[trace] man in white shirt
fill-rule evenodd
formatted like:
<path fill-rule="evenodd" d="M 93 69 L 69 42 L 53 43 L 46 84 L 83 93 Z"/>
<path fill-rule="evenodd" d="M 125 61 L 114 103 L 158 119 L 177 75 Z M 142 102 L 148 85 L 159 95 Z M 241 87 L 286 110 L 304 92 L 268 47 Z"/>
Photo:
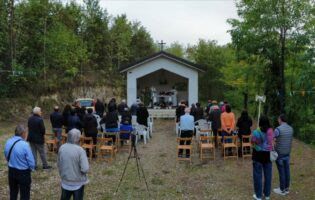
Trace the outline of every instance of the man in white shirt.
<path fill-rule="evenodd" d="M 185 110 L 185 115 L 182 115 L 180 118 L 180 122 L 181 138 L 192 138 L 193 134 L 194 126 L 194 118 L 191 114 L 190 116 L 190 108 L 186 107 Z M 189 158 L 190 156 L 190 151 L 188 150 L 186 150 L 186 157 Z M 184 150 L 180 150 L 179 153 L 179 157 L 182 157 L 183 151 Z M 186 145 L 190 145 L 191 141 L 187 141 L 186 140 Z M 180 145 L 184 145 L 185 143 L 183 140 L 182 142 L 181 140 Z"/>

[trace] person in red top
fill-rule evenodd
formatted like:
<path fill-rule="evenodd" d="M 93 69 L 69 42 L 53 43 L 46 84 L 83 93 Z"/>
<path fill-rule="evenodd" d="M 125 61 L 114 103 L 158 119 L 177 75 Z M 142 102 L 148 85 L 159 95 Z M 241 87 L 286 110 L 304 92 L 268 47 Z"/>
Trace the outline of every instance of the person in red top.
<path fill-rule="evenodd" d="M 232 135 L 234 133 L 235 127 L 235 116 L 233 112 L 231 112 L 231 108 L 229 104 L 226 104 L 225 107 L 225 113 L 224 111 L 221 115 L 221 119 L 222 137 L 222 142 L 225 135 Z"/>

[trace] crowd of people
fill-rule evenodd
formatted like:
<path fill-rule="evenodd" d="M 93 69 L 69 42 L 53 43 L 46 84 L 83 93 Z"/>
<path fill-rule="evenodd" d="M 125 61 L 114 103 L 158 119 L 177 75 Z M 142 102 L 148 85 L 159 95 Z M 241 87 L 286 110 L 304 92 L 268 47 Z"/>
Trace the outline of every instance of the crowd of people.
<path fill-rule="evenodd" d="M 133 129 L 132 124 L 132 119 L 133 115 L 137 119 L 137 123 L 148 127 L 147 121 L 149 116 L 148 110 L 139 99 L 129 108 L 124 99 L 117 105 L 115 97 L 106 105 L 98 99 L 94 104 L 95 111 L 91 108 L 86 109 L 77 104 L 73 105 L 66 105 L 62 113 L 59 107 L 55 106 L 50 116 L 52 131 L 57 142 L 57 154 L 58 152 L 57 164 L 61 180 L 61 200 L 66 200 L 72 197 L 76 200 L 83 199 L 84 193 L 84 185 L 88 183 L 87 173 L 89 169 L 89 164 L 86 151 L 80 145 L 80 137 L 83 133 L 87 137 L 92 137 L 95 145 L 97 142 L 97 136 L 100 131 L 113 132 L 125 131 L 130 133 Z M 31 172 L 38 169 L 37 151 L 39 153 L 42 163 L 42 169 L 46 170 L 52 168 L 47 161 L 47 154 L 45 146 L 45 136 L 46 130 L 42 114 L 41 108 L 35 106 L 28 120 L 27 128 L 21 124 L 17 125 L 14 136 L 9 139 L 6 143 L 4 153 L 8 163 L 9 171 L 9 177 L 10 199 L 16 199 L 20 191 L 20 199 L 30 199 L 31 177 Z M 62 136 L 63 128 L 67 135 L 67 143 L 62 145 Z M 104 130 L 100 130 L 100 123 L 105 125 Z M 129 137 L 123 133 L 120 137 Z M 97 121 L 97 117 L 101 118 L 100 122 Z"/>
<path fill-rule="evenodd" d="M 285 114 L 281 114 L 278 118 L 279 126 L 273 129 L 269 121 L 268 117 L 264 115 L 260 116 L 258 126 L 253 132 L 251 129 L 253 123 L 247 111 L 243 110 L 240 117 L 236 121 L 235 116 L 231 109 L 231 106 L 225 101 L 218 104 L 216 100 L 210 100 L 204 112 L 199 103 L 193 104 L 189 108 L 187 101 L 182 100 L 176 110 L 176 122 L 179 123 L 179 127 L 181 131 L 180 137 L 185 138 L 191 138 L 194 133 L 194 128 L 199 119 L 204 119 L 210 122 L 212 131 L 215 138 L 215 145 L 217 148 L 217 137 L 221 137 L 222 142 L 225 135 L 238 135 L 239 141 L 243 142 L 242 137 L 245 135 L 250 135 L 252 145 L 253 177 L 254 192 L 253 199 L 260 200 L 264 197 L 266 200 L 270 199 L 272 175 L 272 170 L 271 151 L 275 150 L 277 152 L 278 156 L 275 162 L 279 173 L 279 187 L 274 189 L 273 192 L 283 196 L 289 194 L 290 180 L 290 157 L 293 135 L 293 128 L 287 124 L 287 120 Z M 179 143 L 182 145 L 185 144 L 190 145 L 190 140 Z M 183 151 L 179 151 L 178 157 L 183 157 Z M 185 157 L 189 157 L 191 152 L 187 151 Z M 221 136 L 219 136 L 219 129 L 221 134 Z"/>
<path fill-rule="evenodd" d="M 208 104 L 205 110 L 199 103 L 193 104 L 189 107 L 187 101 L 181 101 L 176 110 L 176 120 L 179 124 L 181 131 L 181 137 L 186 138 L 193 137 L 196 120 L 204 119 L 210 121 L 212 131 L 215 137 L 223 137 L 226 135 L 237 135 L 242 142 L 242 135 L 251 135 L 252 151 L 253 178 L 254 192 L 253 199 L 260 200 L 264 195 L 265 199 L 270 199 L 272 174 L 272 163 L 270 159 L 270 153 L 273 149 L 279 154 L 276 163 L 279 174 L 279 187 L 273 190 L 276 194 L 285 195 L 289 194 L 290 180 L 290 156 L 293 134 L 293 128 L 287 124 L 286 116 L 282 114 L 278 117 L 279 126 L 274 129 L 271 126 L 268 117 L 263 115 L 259 120 L 259 126 L 253 132 L 251 129 L 253 123 L 246 110 L 243 110 L 236 122 L 235 115 L 227 101 L 218 104 L 216 100 L 211 100 Z M 89 164 L 86 153 L 79 143 L 81 134 L 93 138 L 93 143 L 96 144 L 96 138 L 100 128 L 92 108 L 86 109 L 83 107 L 73 107 L 70 105 L 66 105 L 62 113 L 57 105 L 54 107 L 50 117 L 53 132 L 57 140 L 57 149 L 58 155 L 57 164 L 61 180 L 61 199 L 70 199 L 72 195 L 76 199 L 83 199 L 84 191 L 84 185 L 88 183 L 87 175 L 89 168 Z M 19 191 L 21 199 L 30 199 L 31 177 L 31 171 L 38 169 L 37 151 L 39 153 L 42 163 L 42 167 L 44 170 L 52 168 L 47 161 L 45 146 L 45 132 L 46 132 L 41 110 L 39 107 L 35 107 L 31 116 L 28 120 L 28 133 L 26 127 L 21 124 L 16 125 L 15 134 L 6 142 L 4 153 L 8 163 L 9 172 L 8 176 L 11 199 L 16 199 Z M 117 105 L 115 98 L 110 101 L 107 106 L 98 99 L 95 104 L 95 113 L 101 118 L 100 123 L 105 125 L 105 130 L 100 131 L 115 132 L 122 130 L 132 131 L 132 119 L 135 115 L 138 123 L 148 127 L 147 121 L 149 114 L 147 109 L 139 99 L 129 108 L 124 99 Z M 67 143 L 61 145 L 61 141 L 63 129 L 65 129 L 67 134 Z M 179 152 L 180 157 L 189 157 L 191 156 L 189 151 L 184 152 Z"/>

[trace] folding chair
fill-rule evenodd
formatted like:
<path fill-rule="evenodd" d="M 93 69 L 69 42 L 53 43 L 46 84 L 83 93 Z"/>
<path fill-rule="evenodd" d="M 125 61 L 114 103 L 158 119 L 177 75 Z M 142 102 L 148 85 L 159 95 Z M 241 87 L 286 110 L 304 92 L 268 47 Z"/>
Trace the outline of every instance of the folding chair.
<path fill-rule="evenodd" d="M 238 159 L 238 151 L 237 136 L 233 135 L 235 136 L 224 136 L 222 143 L 222 150 L 224 161 L 227 158 L 234 158 Z M 226 150 L 230 151 L 231 155 L 226 155 Z M 235 149 L 235 151 L 232 150 Z"/>
<path fill-rule="evenodd" d="M 54 135 L 55 134 L 48 133 L 50 134 L 45 134 L 45 144 L 46 142 L 48 152 L 55 152 L 57 149 L 57 140 Z"/>
<path fill-rule="evenodd" d="M 82 136 L 80 139 L 81 147 L 86 150 L 87 150 L 90 161 L 91 160 L 93 155 L 93 151 L 95 151 L 96 146 L 97 145 L 93 144 L 93 138 L 91 137 L 86 137 Z"/>
<path fill-rule="evenodd" d="M 113 158 L 116 154 L 117 150 L 115 146 L 114 147 L 112 138 L 97 138 L 97 156 L 98 160 L 107 160 L 111 162 Z M 107 159 L 106 157 L 108 153 L 109 157 Z"/>
<path fill-rule="evenodd" d="M 251 139 L 250 135 L 242 135 L 241 148 L 241 152 L 243 160 L 244 160 L 244 157 L 250 157 L 252 156 L 251 149 L 251 144 L 250 137 Z"/>
<path fill-rule="evenodd" d="M 200 160 L 207 159 L 207 158 L 215 160 L 215 153 L 214 136 L 200 136 L 199 146 L 200 156 Z M 210 154 L 209 156 L 205 156 L 204 151 L 208 151 L 207 150 L 211 153 Z M 211 155 L 212 152 L 212 157 Z"/>
<path fill-rule="evenodd" d="M 176 138 L 177 142 L 177 148 L 176 146 L 177 155 L 176 153 L 177 157 L 177 161 L 190 161 L 190 163 L 192 162 L 191 158 L 193 153 L 193 143 L 192 145 L 193 141 L 191 136 L 190 138 Z M 180 155 L 180 150 L 184 151 L 182 152 L 189 150 L 190 152 L 190 156 L 188 157 L 183 156 L 183 155 L 184 154 Z M 187 142 L 190 141 L 190 144 L 188 145 L 185 144 Z M 179 144 L 182 142 L 184 142 L 184 144 Z"/>

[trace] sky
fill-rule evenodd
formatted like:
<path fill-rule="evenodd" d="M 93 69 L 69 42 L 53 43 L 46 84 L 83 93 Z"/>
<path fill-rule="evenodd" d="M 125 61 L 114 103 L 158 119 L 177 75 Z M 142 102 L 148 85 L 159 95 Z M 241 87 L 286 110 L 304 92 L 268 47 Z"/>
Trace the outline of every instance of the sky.
<path fill-rule="evenodd" d="M 119 14 L 126 14 L 128 19 L 131 21 L 139 21 L 147 30 L 151 35 L 154 41 L 159 41 L 163 40 L 168 45 L 175 42 L 178 42 L 183 45 L 191 44 L 192 45 L 197 44 L 199 39 L 212 40 L 216 40 L 221 46 L 232 41 L 230 35 L 227 31 L 232 27 L 225 21 L 230 18 L 237 18 L 236 6 L 234 0 L 100 0 L 101 7 L 107 9 L 109 14 L 115 16 Z"/>

